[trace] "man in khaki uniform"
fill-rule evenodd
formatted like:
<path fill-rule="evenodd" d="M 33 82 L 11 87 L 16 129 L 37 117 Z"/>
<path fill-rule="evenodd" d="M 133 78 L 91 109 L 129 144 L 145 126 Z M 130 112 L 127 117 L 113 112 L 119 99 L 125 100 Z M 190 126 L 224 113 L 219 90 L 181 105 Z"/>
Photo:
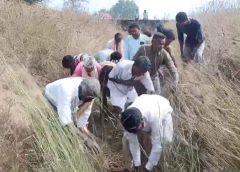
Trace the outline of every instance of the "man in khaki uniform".
<path fill-rule="evenodd" d="M 137 52 L 134 57 L 134 60 L 138 59 L 141 56 L 146 56 L 150 59 L 151 63 L 150 75 L 153 82 L 154 87 L 156 94 L 161 94 L 161 89 L 159 75 L 161 75 L 160 69 L 161 65 L 166 65 L 166 66 L 170 72 L 174 80 L 174 84 L 175 88 L 178 82 L 179 78 L 179 77 L 177 69 L 175 66 L 173 61 L 168 52 L 164 49 L 165 41 L 165 35 L 164 35 L 161 33 L 155 33 L 153 36 L 151 45 L 147 45 L 140 47 L 140 48 Z"/>

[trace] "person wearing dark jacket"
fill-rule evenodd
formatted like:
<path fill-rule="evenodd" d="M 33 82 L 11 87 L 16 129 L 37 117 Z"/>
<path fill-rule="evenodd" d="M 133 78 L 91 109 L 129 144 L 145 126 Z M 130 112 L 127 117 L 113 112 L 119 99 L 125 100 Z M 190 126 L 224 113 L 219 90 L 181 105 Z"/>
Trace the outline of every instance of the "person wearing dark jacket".
<path fill-rule="evenodd" d="M 179 43 L 180 45 L 181 57 L 182 57 L 184 61 L 189 62 L 193 60 L 194 61 L 200 63 L 198 62 L 203 62 L 203 53 L 205 45 L 205 39 L 202 28 L 201 24 L 195 19 L 189 18 L 185 12 L 179 12 L 176 16 L 176 24 L 178 36 Z M 184 42 L 184 34 L 186 34 L 186 38 Z"/>

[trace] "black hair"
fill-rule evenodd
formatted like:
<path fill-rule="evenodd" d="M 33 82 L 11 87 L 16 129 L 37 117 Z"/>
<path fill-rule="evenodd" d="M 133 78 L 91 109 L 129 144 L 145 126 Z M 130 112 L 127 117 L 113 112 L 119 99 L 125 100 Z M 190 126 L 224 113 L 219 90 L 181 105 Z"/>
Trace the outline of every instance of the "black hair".
<path fill-rule="evenodd" d="M 123 39 L 123 35 L 120 33 L 116 33 L 114 36 L 114 38 L 115 42 L 119 42 Z"/>
<path fill-rule="evenodd" d="M 118 49 L 119 44 L 123 38 L 123 35 L 121 33 L 117 33 L 114 35 L 114 39 L 116 44 L 116 49 Z"/>
<path fill-rule="evenodd" d="M 111 53 L 110 57 L 110 61 L 118 61 L 122 58 L 122 54 L 116 51 L 112 53 Z"/>
<path fill-rule="evenodd" d="M 132 107 L 127 109 L 121 114 L 121 122 L 124 128 L 129 132 L 133 133 L 137 133 L 138 129 L 138 127 L 142 121 L 142 114 L 139 109 L 135 108 L 136 107 Z"/>
<path fill-rule="evenodd" d="M 182 23 L 188 20 L 187 14 L 184 12 L 178 12 L 176 16 L 176 19 L 177 23 Z"/>
<path fill-rule="evenodd" d="M 144 69 L 142 70 L 146 72 L 149 71 L 151 67 L 151 63 L 148 57 L 146 56 L 142 56 L 138 57 L 136 60 L 135 58 L 134 65 L 134 66 L 138 67 L 142 69 Z"/>
<path fill-rule="evenodd" d="M 69 55 L 67 55 L 63 57 L 62 62 L 62 66 L 65 68 L 71 68 L 74 64 L 74 60 L 73 56 Z"/>
<path fill-rule="evenodd" d="M 152 34 L 149 30 L 145 29 L 143 31 L 142 29 L 142 33 L 147 36 L 150 37 L 152 36 Z"/>
<path fill-rule="evenodd" d="M 165 29 L 164 28 L 163 33 L 166 37 L 167 39 L 171 40 L 175 40 L 175 35 L 173 31 L 174 30 L 169 29 Z"/>
<path fill-rule="evenodd" d="M 165 28 L 164 29 L 164 25 L 161 21 L 161 23 L 158 23 L 156 27 L 157 28 L 157 32 L 161 32 L 162 33 Z"/>
<path fill-rule="evenodd" d="M 167 38 L 166 37 L 163 33 L 159 32 L 155 32 L 153 35 L 153 38 L 152 39 L 158 38 L 163 39 Z"/>
<path fill-rule="evenodd" d="M 140 29 L 139 25 L 137 23 L 133 23 L 129 25 L 128 29 L 131 29 L 135 28 Z"/>

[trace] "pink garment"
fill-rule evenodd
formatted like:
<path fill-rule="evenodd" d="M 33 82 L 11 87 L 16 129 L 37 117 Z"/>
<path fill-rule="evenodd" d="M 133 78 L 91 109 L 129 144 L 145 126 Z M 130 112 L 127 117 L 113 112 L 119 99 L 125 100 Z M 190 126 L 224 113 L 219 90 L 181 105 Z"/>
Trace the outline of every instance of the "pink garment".
<path fill-rule="evenodd" d="M 82 60 L 77 66 L 73 74 L 73 76 L 86 77 L 93 77 L 98 78 L 98 76 L 100 73 L 101 69 L 101 65 L 97 63 L 96 64 L 95 69 L 90 73 L 92 74 L 88 75 L 84 67 L 83 62 Z"/>
<path fill-rule="evenodd" d="M 89 56 L 85 53 L 80 53 L 79 55 L 75 55 L 74 58 L 74 64 L 75 68 L 76 68 L 78 64 L 82 61 L 83 61 L 84 57 Z"/>
<path fill-rule="evenodd" d="M 123 58 L 124 54 L 124 43 L 122 39 L 118 46 L 118 47 L 117 49 L 116 44 L 114 40 L 113 38 L 113 40 L 109 40 L 107 44 L 107 48 L 110 49 L 114 50 L 112 51 L 117 51 L 118 52 L 122 55 L 122 59 L 124 59 L 124 56 Z"/>

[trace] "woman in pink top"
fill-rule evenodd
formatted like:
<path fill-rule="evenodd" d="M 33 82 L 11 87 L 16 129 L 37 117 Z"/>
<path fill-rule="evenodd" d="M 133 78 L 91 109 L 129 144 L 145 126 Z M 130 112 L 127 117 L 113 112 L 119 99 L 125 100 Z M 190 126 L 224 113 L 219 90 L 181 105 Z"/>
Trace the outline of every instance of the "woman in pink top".
<path fill-rule="evenodd" d="M 113 40 L 109 40 L 107 44 L 107 48 L 109 49 L 113 49 L 111 50 L 115 51 L 119 52 L 123 57 L 124 53 L 124 48 L 123 35 L 121 33 L 117 33 L 114 35 L 114 39 Z"/>
<path fill-rule="evenodd" d="M 73 74 L 73 76 L 88 77 L 93 77 L 98 78 L 98 76 L 101 70 L 101 65 L 98 64 L 94 58 L 94 57 L 89 56 L 85 58 L 84 59 L 84 60 L 78 64 Z"/>

